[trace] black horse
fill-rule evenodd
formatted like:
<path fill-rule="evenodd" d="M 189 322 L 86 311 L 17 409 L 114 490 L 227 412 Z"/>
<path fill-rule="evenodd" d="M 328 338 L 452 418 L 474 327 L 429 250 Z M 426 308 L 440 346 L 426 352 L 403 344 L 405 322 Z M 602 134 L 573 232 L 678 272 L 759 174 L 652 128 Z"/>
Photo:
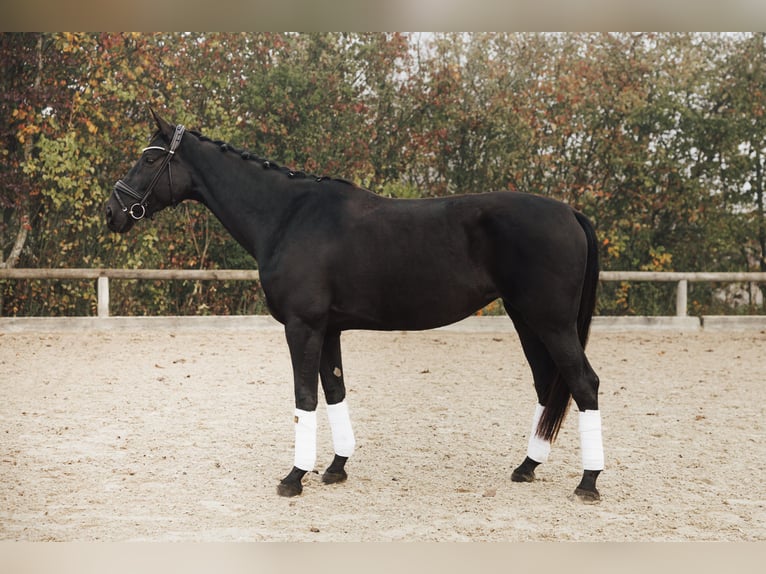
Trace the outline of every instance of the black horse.
<path fill-rule="evenodd" d="M 136 221 L 189 198 L 207 206 L 233 236 L 258 262 L 262 287 L 271 313 L 285 328 L 294 374 L 295 410 L 295 457 L 293 470 L 278 484 L 278 493 L 287 497 L 302 493 L 302 477 L 314 468 L 316 457 L 316 412 L 320 379 L 326 400 L 336 457 L 322 476 L 324 483 L 342 482 L 347 476 L 344 465 L 356 446 L 347 408 L 341 358 L 340 332 L 350 329 L 419 330 L 444 326 L 467 316 L 500 297 L 517 330 L 534 378 L 537 400 L 526 458 L 512 473 L 513 482 L 533 481 L 535 468 L 546 459 L 572 398 L 579 409 L 583 477 L 574 494 L 586 503 L 600 500 L 595 482 L 604 464 L 598 396 L 599 380 L 583 353 L 595 304 L 598 270 L 596 234 L 587 218 L 564 203 L 526 193 L 497 192 L 428 199 L 403 200 L 380 197 L 349 182 L 297 172 L 166 122 L 152 111 L 158 130 L 125 178 L 117 182 L 105 208 L 108 227 L 119 234 L 129 231 Z"/>

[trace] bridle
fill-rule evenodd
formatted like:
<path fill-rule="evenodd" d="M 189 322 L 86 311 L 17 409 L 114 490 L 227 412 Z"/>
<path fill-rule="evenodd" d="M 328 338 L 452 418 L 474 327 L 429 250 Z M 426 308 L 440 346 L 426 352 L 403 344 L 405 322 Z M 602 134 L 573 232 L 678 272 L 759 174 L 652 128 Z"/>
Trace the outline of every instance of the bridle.
<path fill-rule="evenodd" d="M 146 216 L 146 204 L 154 189 L 166 166 L 168 167 L 168 174 L 172 199 L 172 173 L 170 167 L 170 162 L 174 155 L 180 143 L 185 130 L 184 125 L 177 125 L 169 148 L 165 148 L 160 146 L 150 146 L 143 149 L 142 154 L 149 150 L 160 150 L 166 152 L 158 169 L 143 195 L 122 180 L 118 180 L 114 187 L 114 194 L 123 211 L 128 213 L 135 220 L 140 220 Z M 136 201 L 129 208 L 123 200 L 119 193 L 125 194 Z"/>

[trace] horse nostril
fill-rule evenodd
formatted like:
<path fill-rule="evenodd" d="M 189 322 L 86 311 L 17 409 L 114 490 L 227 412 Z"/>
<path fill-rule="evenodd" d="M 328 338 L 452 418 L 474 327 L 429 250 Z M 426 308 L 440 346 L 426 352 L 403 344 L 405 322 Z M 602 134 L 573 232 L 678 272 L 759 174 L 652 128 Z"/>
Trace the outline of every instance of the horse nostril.
<path fill-rule="evenodd" d="M 112 212 L 111 206 L 106 206 L 106 210 L 105 210 L 107 221 L 111 221 L 113 213 Z"/>

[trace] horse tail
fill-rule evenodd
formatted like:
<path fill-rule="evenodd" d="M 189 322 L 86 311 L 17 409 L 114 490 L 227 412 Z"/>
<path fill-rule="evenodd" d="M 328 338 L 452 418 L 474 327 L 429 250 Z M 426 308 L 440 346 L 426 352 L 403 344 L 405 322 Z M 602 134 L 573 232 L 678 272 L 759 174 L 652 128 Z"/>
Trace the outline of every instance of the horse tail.
<path fill-rule="evenodd" d="M 588 218 L 580 212 L 574 210 L 574 215 L 585 233 L 587 241 L 587 256 L 577 320 L 577 329 L 580 342 L 584 351 L 588 339 L 591 321 L 596 305 L 596 298 L 599 276 L 598 246 L 594 227 Z M 549 391 L 543 413 L 538 425 L 536 434 L 543 439 L 550 441 L 555 440 L 567 412 L 571 399 L 571 393 L 565 381 L 557 374 Z"/>
<path fill-rule="evenodd" d="M 584 351 L 587 344 L 591 321 L 596 305 L 596 297 L 600 270 L 597 237 L 592 223 L 586 216 L 575 210 L 575 216 L 578 222 L 585 232 L 587 240 L 587 259 L 577 323 L 579 338 Z"/>

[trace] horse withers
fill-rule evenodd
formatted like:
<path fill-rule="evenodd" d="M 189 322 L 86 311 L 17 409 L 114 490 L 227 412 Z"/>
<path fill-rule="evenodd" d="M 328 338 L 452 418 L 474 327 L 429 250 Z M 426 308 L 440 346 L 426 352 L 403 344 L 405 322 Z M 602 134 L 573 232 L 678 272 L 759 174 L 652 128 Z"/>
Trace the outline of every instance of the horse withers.
<path fill-rule="evenodd" d="M 169 123 L 152 112 L 158 129 L 128 174 L 117 182 L 104 210 L 109 229 L 124 234 L 138 221 L 181 201 L 192 200 L 204 203 L 258 263 L 262 288 L 271 314 L 284 325 L 293 367 L 295 448 L 293 469 L 279 482 L 278 493 L 285 496 L 301 494 L 303 477 L 316 463 L 316 423 L 319 381 L 324 392 L 336 456 L 321 477 L 326 484 L 347 480 L 345 464 L 356 448 L 346 397 L 341 356 L 341 332 L 348 329 L 419 330 L 434 328 L 463 319 L 499 297 L 516 328 L 532 373 L 537 399 L 525 460 L 511 473 L 513 482 L 533 481 L 536 467 L 545 461 L 573 398 L 578 408 L 583 474 L 574 494 L 585 503 L 601 499 L 595 484 L 604 463 L 598 395 L 599 381 L 584 352 L 594 308 L 599 269 L 596 237 L 589 219 L 562 202 L 521 192 L 492 192 L 426 199 L 395 199 L 382 197 L 346 181 L 301 173 Z"/>

